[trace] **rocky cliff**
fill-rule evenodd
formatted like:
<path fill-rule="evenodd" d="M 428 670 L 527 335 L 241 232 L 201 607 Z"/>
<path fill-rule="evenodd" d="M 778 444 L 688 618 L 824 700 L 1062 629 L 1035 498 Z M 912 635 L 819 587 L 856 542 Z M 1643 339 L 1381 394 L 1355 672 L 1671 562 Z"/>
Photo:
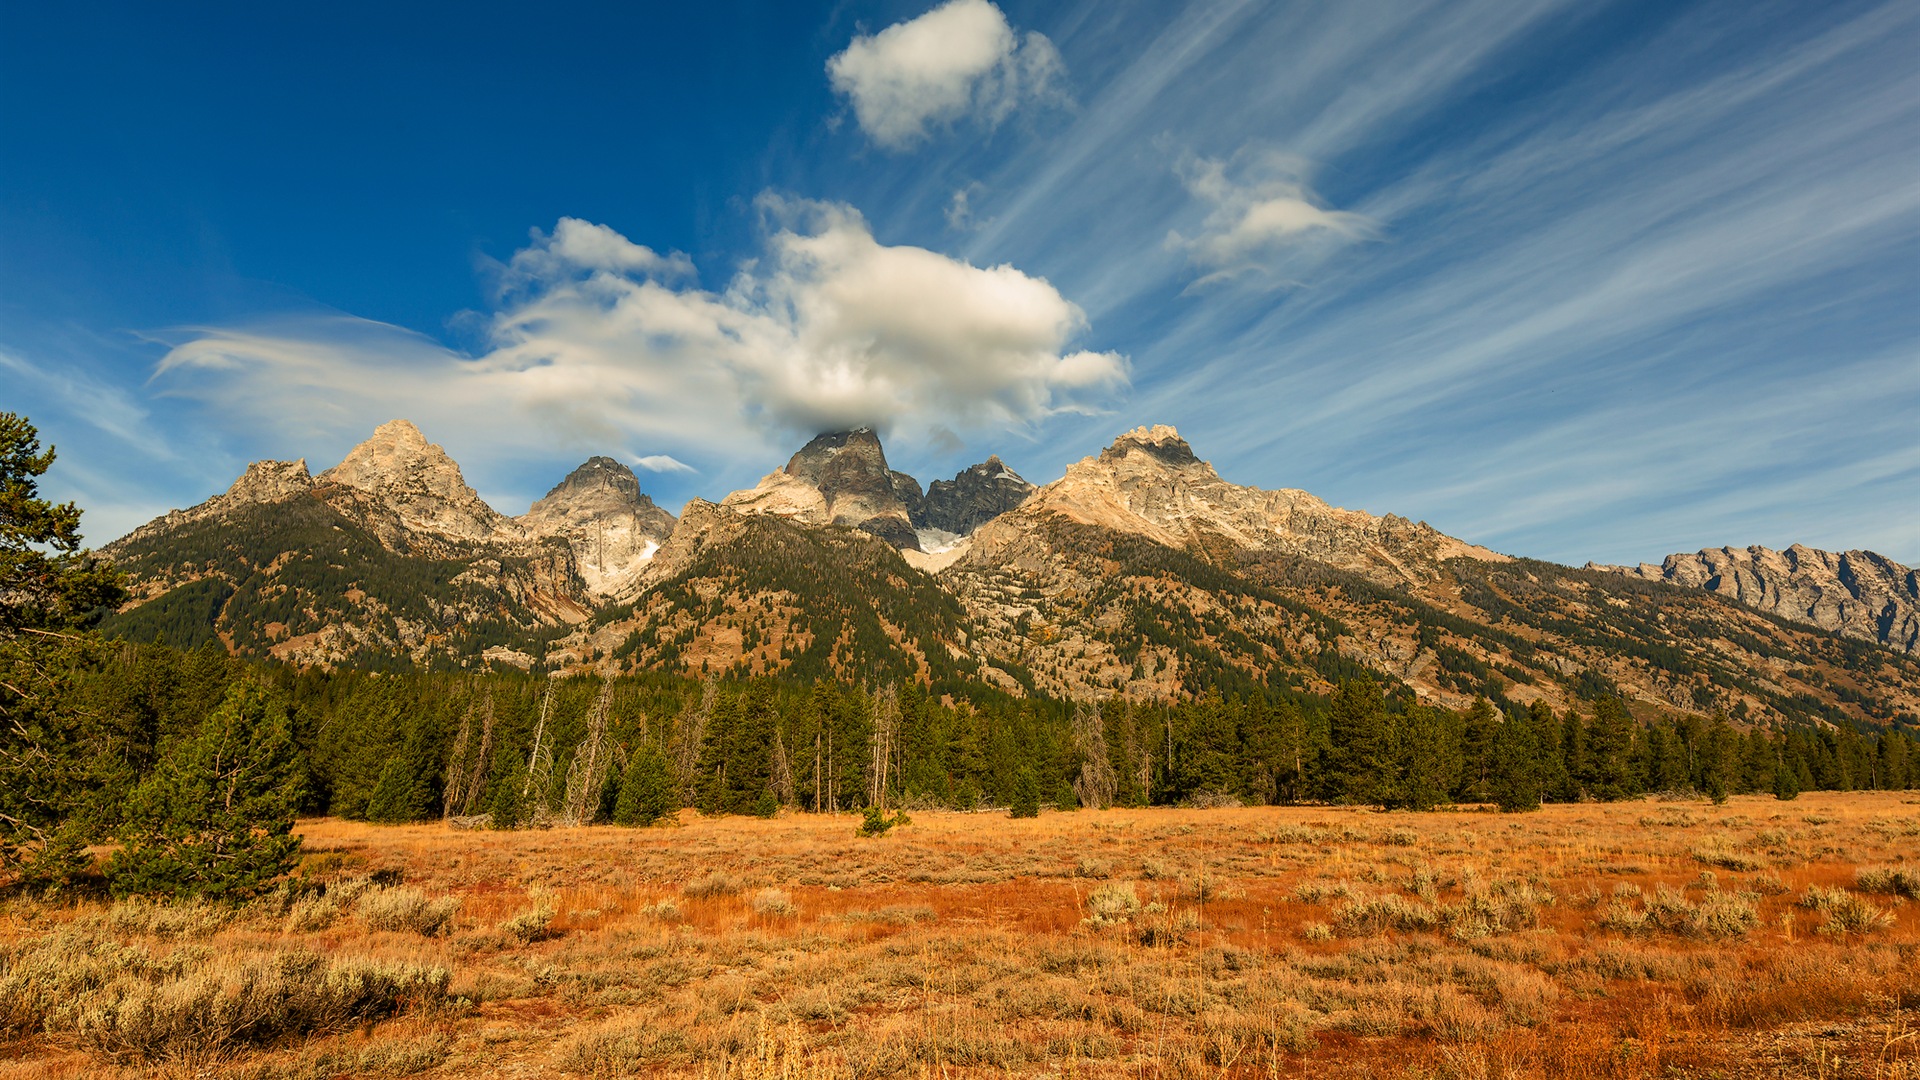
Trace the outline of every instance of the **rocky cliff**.
<path fill-rule="evenodd" d="M 379 426 L 371 437 L 354 448 L 341 463 L 317 476 L 317 484 L 337 484 L 367 495 L 364 505 L 380 515 L 375 527 L 385 541 L 401 546 L 415 534 L 454 540 L 520 540 L 526 535 L 520 528 L 481 499 L 465 482 L 459 467 L 438 444 L 429 443 L 415 425 L 401 418 Z"/>
<path fill-rule="evenodd" d="M 889 468 L 878 436 L 869 428 L 819 435 L 794 454 L 784 468 L 763 478 L 755 488 L 730 494 L 719 504 L 738 513 L 776 515 L 802 524 L 847 526 L 867 531 L 900 549 L 919 550 L 918 538 L 912 520 L 912 509 L 922 497 L 917 481 Z"/>
<path fill-rule="evenodd" d="M 642 491 L 635 473 L 611 457 L 595 456 L 574 470 L 515 522 L 531 537 L 558 537 L 568 542 L 583 580 L 596 597 L 624 600 L 637 593 L 645 567 L 673 531 L 677 518 L 659 507 Z"/>
<path fill-rule="evenodd" d="M 928 487 L 921 512 L 914 521 L 918 528 L 937 531 L 955 537 L 963 537 L 1000 515 L 1021 505 L 1035 490 L 1034 486 L 1005 465 L 995 454 L 983 462 L 961 471 L 951 480 L 935 480 Z"/>
<path fill-rule="evenodd" d="M 1670 555 L 1658 566 L 1643 563 L 1635 567 L 1595 567 L 1630 577 L 1701 589 L 1777 616 L 1862 640 L 1876 642 L 1909 654 L 1920 651 L 1920 573 L 1871 551 L 1830 552 L 1795 544 L 1781 552 L 1764 547 L 1705 549 L 1696 553 Z"/>

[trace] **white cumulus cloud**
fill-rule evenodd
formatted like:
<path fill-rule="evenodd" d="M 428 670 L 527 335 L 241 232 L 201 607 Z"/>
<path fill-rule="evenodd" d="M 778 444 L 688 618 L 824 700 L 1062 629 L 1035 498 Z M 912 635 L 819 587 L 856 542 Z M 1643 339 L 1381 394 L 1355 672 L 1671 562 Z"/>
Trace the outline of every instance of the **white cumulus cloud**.
<path fill-rule="evenodd" d="M 158 366 L 156 382 L 165 392 L 197 398 L 220 410 L 227 424 L 275 433 L 296 445 L 358 437 L 382 420 L 406 415 L 476 460 L 556 445 L 638 447 L 627 456 L 655 472 L 691 468 L 663 451 L 724 461 L 757 456 L 797 436 L 859 425 L 923 434 L 941 425 L 974 430 L 1028 425 L 1060 412 L 1086 412 L 1127 383 L 1126 359 L 1071 347 L 1088 327 L 1083 312 L 1049 283 L 1010 266 L 977 267 L 923 248 L 881 244 L 851 206 L 761 197 L 765 249 L 720 290 L 700 288 L 684 255 L 659 256 L 604 226 L 564 218 L 504 264 L 494 311 L 475 317 L 483 347 L 466 355 L 411 331 L 346 315 L 311 316 L 182 331 Z"/>
<path fill-rule="evenodd" d="M 1188 191 L 1210 208 L 1197 233 L 1189 238 L 1176 230 L 1169 233 L 1168 245 L 1186 251 L 1194 263 L 1211 271 L 1195 284 L 1204 285 L 1251 274 L 1282 279 L 1338 247 L 1377 235 L 1377 224 L 1367 216 L 1323 207 L 1306 182 L 1303 165 L 1284 155 L 1265 150 L 1245 152 L 1230 160 L 1191 158 L 1182 162 L 1178 170 Z"/>
<path fill-rule="evenodd" d="M 1017 33 L 997 6 L 987 0 L 951 0 L 919 17 L 855 39 L 827 62 L 832 88 L 850 99 L 859 126 L 875 143 L 892 150 L 907 149 L 927 137 L 929 127 L 972 116 L 993 127 L 1025 101 L 1054 98 L 1065 66 L 1051 40 L 1037 32 Z"/>

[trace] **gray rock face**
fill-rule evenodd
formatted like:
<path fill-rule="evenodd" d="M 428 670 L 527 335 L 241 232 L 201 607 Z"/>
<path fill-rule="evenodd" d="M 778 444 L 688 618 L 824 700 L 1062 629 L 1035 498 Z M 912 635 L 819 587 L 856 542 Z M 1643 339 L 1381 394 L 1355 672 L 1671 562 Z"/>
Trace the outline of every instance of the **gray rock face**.
<path fill-rule="evenodd" d="M 439 445 L 429 443 L 412 422 L 398 418 L 378 427 L 370 438 L 354 448 L 340 464 L 320 474 L 317 482 L 336 484 L 359 491 L 393 514 L 400 528 L 409 533 L 424 533 L 461 540 L 518 539 L 520 529 L 482 500 L 465 482 L 458 466 Z"/>
<path fill-rule="evenodd" d="M 917 526 L 965 536 L 997 516 L 1022 504 L 1036 488 L 1010 469 L 995 455 L 985 461 L 962 471 L 949 481 L 934 480 L 928 487 L 923 510 L 915 520 Z"/>
<path fill-rule="evenodd" d="M 1594 567 L 1637 578 L 1702 589 L 1783 618 L 1885 645 L 1908 654 L 1920 652 L 1920 573 L 1870 551 L 1830 552 L 1795 544 L 1782 552 L 1763 547 L 1706 549 L 1693 554 L 1671 554 L 1658 566 L 1643 563 L 1636 567 Z"/>
<path fill-rule="evenodd" d="M 623 598 L 637 589 L 640 572 L 671 533 L 677 520 L 642 492 L 637 476 L 624 465 L 611 457 L 595 456 L 574 470 L 516 521 L 532 537 L 556 536 L 568 541 L 583 579 L 595 595 Z"/>
<path fill-rule="evenodd" d="M 871 429 L 821 434 L 796 453 L 782 470 L 768 475 L 755 488 L 730 494 L 721 505 L 741 513 L 772 513 L 809 524 L 836 524 L 862 529 L 901 549 L 919 550 L 918 538 L 913 526 L 910 507 L 921 500 L 917 481 L 888 467 L 879 439 Z"/>

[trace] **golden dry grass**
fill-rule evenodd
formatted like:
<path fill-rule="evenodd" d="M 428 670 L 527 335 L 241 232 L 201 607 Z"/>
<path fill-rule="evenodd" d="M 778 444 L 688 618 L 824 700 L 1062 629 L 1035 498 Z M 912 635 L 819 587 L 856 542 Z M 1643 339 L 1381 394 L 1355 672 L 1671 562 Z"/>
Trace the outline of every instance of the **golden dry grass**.
<path fill-rule="evenodd" d="M 1375 813 L 1326 807 L 1082 812 L 1020 819 L 925 812 L 881 839 L 856 839 L 854 817 L 686 818 L 680 827 L 493 833 L 307 821 L 304 880 L 329 884 L 324 895 L 290 893 L 237 912 L 195 905 L 10 902 L 0 912 L 0 1079 L 111 1076 L 519 1076 L 1600 1077 L 1731 1076 L 1920 1077 L 1920 906 L 1904 890 L 1920 847 L 1920 802 L 1911 793 L 1735 799 L 1723 806 L 1650 802 L 1554 807 L 1533 815 Z M 194 1020 L 246 1013 L 256 982 L 295 1020 L 229 1032 Z M 373 972 L 400 990 L 347 1001 L 338 985 Z M 113 1011 L 139 996 L 167 1004 L 166 1026 Z"/>

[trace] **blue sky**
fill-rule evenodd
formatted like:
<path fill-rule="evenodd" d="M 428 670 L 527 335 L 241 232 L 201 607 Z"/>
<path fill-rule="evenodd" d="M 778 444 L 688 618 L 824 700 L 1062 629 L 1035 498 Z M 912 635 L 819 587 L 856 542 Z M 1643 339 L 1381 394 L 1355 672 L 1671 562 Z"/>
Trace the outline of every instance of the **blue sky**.
<path fill-rule="evenodd" d="M 61 453 L 47 488 L 82 503 L 96 542 L 221 490 L 253 458 L 302 456 L 323 469 L 385 418 L 414 418 L 503 512 L 517 513 L 588 453 L 619 455 L 667 507 L 749 485 L 818 428 L 881 425 L 894 464 L 931 480 L 995 452 L 1040 483 L 1137 423 L 1171 422 L 1231 481 L 1309 490 L 1338 505 L 1404 515 L 1501 550 L 1569 562 L 1631 562 L 1723 543 L 1868 548 L 1920 564 L 1920 3 L 1487 2 L 911 4 L 427 5 L 16 5 L 0 18 L 0 408 L 28 413 Z"/>

